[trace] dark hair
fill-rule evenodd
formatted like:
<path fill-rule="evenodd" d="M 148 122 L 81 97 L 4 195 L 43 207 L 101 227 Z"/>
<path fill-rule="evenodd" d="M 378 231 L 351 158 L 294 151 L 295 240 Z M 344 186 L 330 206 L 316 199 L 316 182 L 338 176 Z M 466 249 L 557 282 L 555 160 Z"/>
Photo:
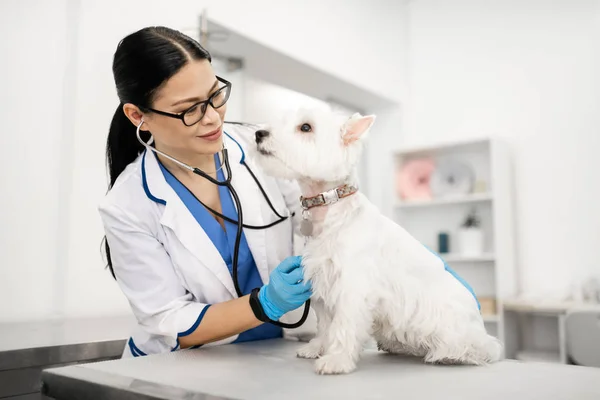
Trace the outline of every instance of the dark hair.
<path fill-rule="evenodd" d="M 174 75 L 191 60 L 205 60 L 212 61 L 209 53 L 198 42 L 178 31 L 164 27 L 147 27 L 127 36 L 119 43 L 113 59 L 113 75 L 120 103 L 116 110 L 110 125 L 106 147 L 106 159 L 110 182 L 109 191 L 119 176 L 129 164 L 136 159 L 144 147 L 136 138 L 136 128 L 126 116 L 123 110 L 124 103 L 131 103 L 139 107 L 142 112 L 151 106 L 157 92 L 166 81 Z M 104 241 L 108 267 L 115 278 L 108 243 L 105 236 Z M 144 140 L 150 139 L 147 132 Z"/>

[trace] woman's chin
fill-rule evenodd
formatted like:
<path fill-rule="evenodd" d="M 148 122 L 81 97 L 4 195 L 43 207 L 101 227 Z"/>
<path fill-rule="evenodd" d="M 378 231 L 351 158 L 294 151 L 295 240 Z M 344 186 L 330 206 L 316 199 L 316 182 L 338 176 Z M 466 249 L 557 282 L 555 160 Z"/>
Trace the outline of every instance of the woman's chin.
<path fill-rule="evenodd" d="M 213 141 L 206 141 L 199 138 L 194 140 L 196 141 L 190 146 L 193 151 L 199 154 L 214 154 L 221 151 L 223 147 L 223 143 L 222 139 L 217 140 Z"/>

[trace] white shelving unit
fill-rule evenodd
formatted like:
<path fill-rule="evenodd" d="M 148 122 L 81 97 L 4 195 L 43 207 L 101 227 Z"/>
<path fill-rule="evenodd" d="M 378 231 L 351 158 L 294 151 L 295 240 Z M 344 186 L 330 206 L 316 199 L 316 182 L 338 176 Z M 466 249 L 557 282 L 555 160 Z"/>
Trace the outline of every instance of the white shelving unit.
<path fill-rule="evenodd" d="M 404 148 L 394 153 L 397 172 L 406 160 L 424 157 L 429 157 L 438 160 L 451 157 L 471 166 L 475 174 L 477 192 L 456 196 L 415 201 L 406 201 L 396 195 L 394 215 L 395 220 L 420 241 L 434 251 L 438 251 L 437 237 L 441 231 L 449 234 L 449 253 L 440 254 L 451 267 L 473 287 L 480 301 L 493 300 L 495 304 L 491 313 L 484 313 L 484 321 L 489 333 L 498 336 L 512 352 L 516 345 L 515 328 L 507 325 L 504 317 L 502 300 L 515 297 L 517 293 L 517 282 L 513 220 L 513 194 L 512 171 L 509 153 L 504 143 L 496 139 L 484 138 L 475 140 L 447 143 L 432 146 Z M 462 221 L 474 207 L 481 220 L 485 239 L 484 252 L 477 256 L 461 255 L 457 243 L 458 237 L 457 233 Z"/>

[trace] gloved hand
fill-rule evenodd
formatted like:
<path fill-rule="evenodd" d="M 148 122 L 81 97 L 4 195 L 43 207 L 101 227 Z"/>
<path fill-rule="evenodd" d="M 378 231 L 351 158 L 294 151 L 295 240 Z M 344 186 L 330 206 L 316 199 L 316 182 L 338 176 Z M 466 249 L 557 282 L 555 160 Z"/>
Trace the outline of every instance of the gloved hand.
<path fill-rule="evenodd" d="M 277 321 L 286 313 L 296 309 L 312 296 L 312 290 L 311 283 L 304 280 L 303 269 L 301 265 L 301 257 L 295 256 L 283 260 L 270 275 L 270 279 L 269 283 L 263 286 L 258 293 L 258 298 L 266 315 L 272 320 Z"/>

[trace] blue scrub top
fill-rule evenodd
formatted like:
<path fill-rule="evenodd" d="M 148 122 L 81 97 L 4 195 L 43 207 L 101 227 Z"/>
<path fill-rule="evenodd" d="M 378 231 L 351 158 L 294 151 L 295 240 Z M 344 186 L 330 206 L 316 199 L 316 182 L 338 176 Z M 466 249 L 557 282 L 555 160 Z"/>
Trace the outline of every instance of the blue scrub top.
<path fill-rule="evenodd" d="M 236 224 L 224 221 L 225 231 L 212 215 L 194 196 L 188 189 L 159 162 L 160 167 L 167 182 L 174 190 L 209 237 L 225 262 L 231 274 L 233 270 L 232 263 L 237 228 Z M 244 234 L 242 234 L 238 255 L 238 276 L 239 286 L 243 294 L 249 294 L 253 288 L 264 286 Z M 271 324 L 266 323 L 244 332 L 239 335 L 235 342 L 241 342 L 274 338 L 282 336 L 282 329 Z M 234 203 L 226 186 L 218 186 L 221 204 L 222 214 L 235 221 L 239 218 Z M 217 171 L 217 180 L 225 181 L 223 168 Z M 215 154 L 215 166 L 219 169 L 220 162 L 218 154 Z"/>

